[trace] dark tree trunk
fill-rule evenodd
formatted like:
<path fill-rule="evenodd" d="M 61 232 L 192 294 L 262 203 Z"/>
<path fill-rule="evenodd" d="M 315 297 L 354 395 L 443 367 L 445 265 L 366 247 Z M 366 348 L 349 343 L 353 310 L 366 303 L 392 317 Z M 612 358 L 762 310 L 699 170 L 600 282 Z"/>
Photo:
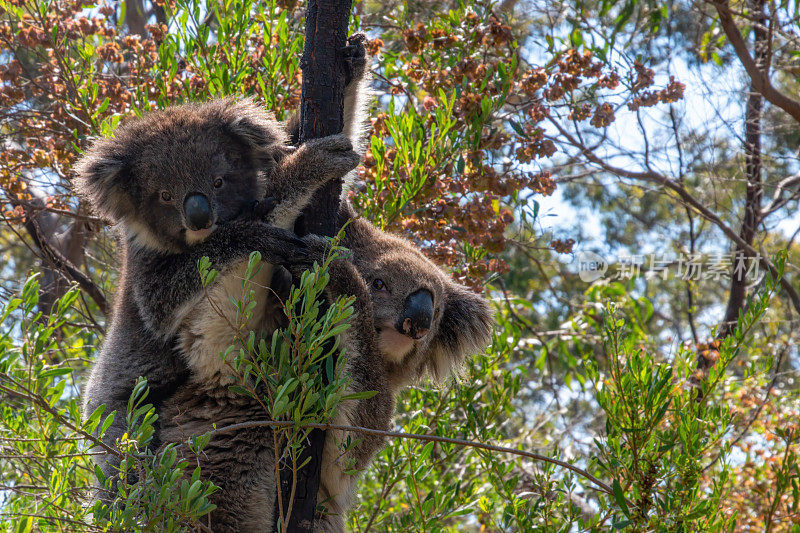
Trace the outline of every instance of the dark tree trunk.
<path fill-rule="evenodd" d="M 761 219 L 761 206 L 763 194 L 761 145 L 761 127 L 763 108 L 763 97 L 751 83 L 745 111 L 745 135 L 744 144 L 746 168 L 746 185 L 745 208 L 739 235 L 747 244 L 752 245 Z M 754 260 L 753 255 L 737 246 L 734 259 L 729 297 L 724 318 L 718 332 L 718 338 L 723 338 L 730 334 L 735 327 L 739 313 L 743 309 L 746 299 L 746 291 L 747 283 L 745 266 Z M 766 77 L 769 67 L 770 47 L 765 8 L 766 0 L 751 0 L 749 4 L 753 14 L 754 58 L 757 67 Z"/>
<path fill-rule="evenodd" d="M 129 33 L 143 36 L 147 35 L 145 28 L 148 19 L 148 15 L 144 9 L 143 0 L 128 0 L 126 3 L 126 23 Z"/>
<path fill-rule="evenodd" d="M 300 142 L 339 133 L 343 130 L 343 110 L 345 79 L 344 64 L 340 61 L 338 51 L 346 46 L 351 0 L 309 0 L 306 15 L 306 25 L 305 46 L 301 63 L 303 78 L 300 120 Z M 291 469 L 284 466 L 281 470 L 281 495 L 284 511 L 291 509 L 287 532 L 312 532 L 320 478 L 322 453 L 325 441 L 325 432 L 315 429 L 310 433 L 308 443 L 298 461 L 300 465 L 308 458 L 308 463 L 298 471 L 294 500 L 290 502 L 293 477 Z M 342 180 L 331 183 L 317 192 L 304 212 L 305 231 L 333 237 L 339 230 L 338 217 L 339 200 L 342 189 Z"/>
<path fill-rule="evenodd" d="M 759 91 L 757 80 L 752 79 L 745 109 L 744 142 L 745 166 L 745 176 L 747 181 L 741 227 L 738 236 L 752 248 L 761 219 L 761 203 L 764 193 L 764 186 L 761 175 L 761 122 L 764 105 L 764 97 Z M 724 317 L 717 331 L 717 339 L 708 344 L 702 343 L 697 345 L 697 374 L 691 379 L 698 389 L 697 401 L 701 401 L 703 397 L 701 383 L 706 381 L 709 371 L 719 357 L 719 348 L 721 340 L 730 335 L 736 327 L 740 312 L 744 308 L 747 298 L 747 271 L 751 263 L 757 259 L 752 253 L 737 244 L 734 254 L 731 272 L 731 285 Z M 753 59 L 757 68 L 766 80 L 769 71 L 771 50 L 769 33 L 767 29 L 766 0 L 747 0 L 753 17 Z"/>
<path fill-rule="evenodd" d="M 744 210 L 739 235 L 743 241 L 752 247 L 761 219 L 761 208 L 763 193 L 761 139 L 761 129 L 763 109 L 763 97 L 754 79 L 750 86 L 745 112 L 744 146 L 746 167 L 746 189 Z M 753 254 L 737 244 L 734 254 L 729 295 L 724 317 L 717 331 L 716 340 L 708 344 L 702 343 L 697 346 L 697 374 L 693 379 L 698 389 L 697 401 L 703 400 L 700 383 L 706 381 L 710 369 L 718 359 L 720 341 L 730 335 L 736 327 L 739 314 L 745 305 L 747 293 L 747 273 L 749 265 L 756 260 Z M 766 0 L 749 0 L 748 5 L 753 15 L 753 27 L 754 43 L 753 56 L 757 69 L 763 73 L 765 79 L 768 75 L 771 54 L 770 37 L 767 29 Z"/>
<path fill-rule="evenodd" d="M 301 107 L 300 142 L 339 133 L 343 131 L 343 110 L 345 79 L 345 68 L 337 52 L 347 45 L 347 32 L 352 0 L 309 0 L 306 16 L 306 39 L 301 65 L 303 76 Z M 338 232 L 338 210 L 342 181 L 338 180 L 319 190 L 305 211 L 306 229 L 311 233 L 332 236 Z"/>

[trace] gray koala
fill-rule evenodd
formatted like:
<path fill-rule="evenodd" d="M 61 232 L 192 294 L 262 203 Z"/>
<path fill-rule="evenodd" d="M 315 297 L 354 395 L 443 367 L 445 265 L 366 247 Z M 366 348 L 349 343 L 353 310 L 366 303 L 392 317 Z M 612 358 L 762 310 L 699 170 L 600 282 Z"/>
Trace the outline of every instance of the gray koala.
<path fill-rule="evenodd" d="M 357 165 L 360 158 L 343 135 L 314 140 L 291 152 L 285 147 L 285 133 L 250 101 L 222 100 L 200 105 L 187 105 L 156 112 L 119 128 L 115 139 L 104 139 L 93 146 L 78 165 L 76 185 L 100 214 L 116 223 L 122 245 L 122 270 L 110 326 L 85 390 L 86 413 L 103 403 L 118 415 L 107 437 L 111 443 L 123 433 L 125 405 L 138 375 L 148 378 L 151 401 L 157 404 L 193 371 L 218 380 L 222 363 L 218 353 L 233 343 L 233 333 L 228 324 L 232 310 L 221 317 L 216 314 L 209 299 L 221 309 L 230 310 L 228 295 L 240 296 L 242 275 L 250 253 L 257 249 L 265 262 L 256 282 L 267 286 L 271 275 L 269 264 L 286 264 L 302 256 L 304 244 L 289 231 L 258 220 L 242 220 L 243 214 L 252 207 L 254 192 L 262 197 L 266 184 L 294 191 L 283 199 L 301 209 L 321 182 L 341 177 Z M 205 298 L 196 262 L 205 255 L 221 273 Z M 263 304 L 255 310 L 251 330 L 265 321 Z M 280 224 L 280 205 L 268 221 Z"/>
<path fill-rule="evenodd" d="M 356 297 L 352 327 L 343 334 L 342 344 L 345 348 L 345 372 L 351 379 L 349 392 L 377 391 L 378 395 L 366 400 L 349 400 L 340 405 L 333 424 L 389 430 L 397 392 L 426 372 L 441 380 L 469 354 L 483 349 L 489 338 L 493 318 L 486 300 L 457 284 L 408 241 L 379 231 L 366 221 L 355 217 L 349 204 L 343 203 L 339 221 L 348 223 L 343 243 L 350 251 L 350 258 L 334 261 L 330 268 L 330 282 L 326 290 L 329 298 L 348 294 Z M 190 458 L 201 465 L 202 473 L 222 488 L 212 498 L 219 508 L 209 516 L 213 531 L 264 531 L 273 528 L 276 490 L 273 431 L 266 427 L 251 427 L 215 435 L 200 457 Z M 232 393 L 225 387 L 197 383 L 185 385 L 163 405 L 163 442 L 179 442 L 214 428 L 254 420 L 267 420 L 264 408 L 254 399 Z M 315 522 L 315 531 L 344 532 L 344 520 L 354 493 L 356 477 L 345 473 L 349 469 L 364 471 L 383 443 L 382 437 L 330 430 L 324 447 L 318 500 L 328 511 Z M 286 265 L 297 276 L 314 261 L 320 261 L 328 243 L 323 239 L 312 235 L 305 237 L 307 256 Z M 342 443 L 357 440 L 357 445 L 344 453 Z"/>

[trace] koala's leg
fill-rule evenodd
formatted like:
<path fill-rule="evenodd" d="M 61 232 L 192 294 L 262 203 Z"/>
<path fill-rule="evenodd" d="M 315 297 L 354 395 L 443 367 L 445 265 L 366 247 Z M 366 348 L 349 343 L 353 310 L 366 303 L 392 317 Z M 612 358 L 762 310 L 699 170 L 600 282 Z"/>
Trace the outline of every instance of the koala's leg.
<path fill-rule="evenodd" d="M 186 446 L 178 447 L 178 453 L 192 465 L 200 465 L 202 479 L 209 480 L 220 488 L 209 498 L 217 507 L 207 518 L 214 533 L 260 533 L 273 531 L 276 493 L 274 440 L 271 427 L 243 427 L 233 431 L 214 434 L 202 452 L 196 455 Z M 216 428 L 221 429 L 239 423 L 267 419 L 263 407 L 252 398 L 229 391 L 227 387 L 206 386 L 193 382 L 181 388 L 166 402 L 162 414 L 162 434 L 164 443 L 180 443 Z M 185 474 L 191 475 L 192 467 Z"/>
<path fill-rule="evenodd" d="M 339 50 L 339 56 L 344 65 L 346 77 L 343 106 L 343 130 L 340 135 L 350 140 L 350 148 L 356 155 L 356 163 L 350 168 L 339 172 L 334 178 L 342 178 L 344 183 L 341 189 L 341 198 L 345 197 L 356 175 L 354 169 L 363 157 L 365 152 L 365 136 L 369 102 L 371 95 L 369 87 L 368 63 L 364 43 L 367 37 L 359 33 L 348 38 L 348 45 Z M 280 227 L 290 228 L 293 224 L 298 235 L 307 233 L 304 218 L 301 214 L 302 209 L 307 205 L 314 191 L 327 180 L 322 182 L 310 183 L 306 182 L 304 191 L 300 194 L 295 195 L 293 203 L 286 202 L 271 220 Z M 300 115 L 298 111 L 285 125 L 291 143 L 295 146 L 300 146 Z M 295 173 L 292 179 L 305 178 Z M 288 186 L 283 189 L 293 190 L 295 185 Z M 314 171 L 309 177 L 314 177 L 318 171 Z"/>
<path fill-rule="evenodd" d="M 367 469 L 376 453 L 384 446 L 385 440 L 380 436 L 329 429 L 323 451 L 318 504 L 325 507 L 325 513 L 315 521 L 314 531 L 336 532 L 345 531 L 345 519 L 353 504 L 353 499 L 360 474 Z M 347 371 L 352 381 L 347 393 L 378 391 L 377 395 L 365 400 L 348 400 L 339 405 L 332 424 L 383 430 L 389 430 L 395 405 L 394 395 L 389 389 L 387 379 L 373 368 L 381 365 L 379 361 L 369 360 L 349 349 L 349 343 L 345 341 L 347 362 Z M 347 441 L 357 443 L 345 451 Z"/>
<path fill-rule="evenodd" d="M 343 105 L 344 115 L 344 124 L 343 133 L 350 139 L 358 154 L 363 156 L 363 135 L 365 127 L 368 106 L 371 93 L 368 87 L 370 79 L 365 45 L 366 37 L 363 33 L 358 33 L 348 37 L 348 44 L 339 51 L 340 59 L 344 62 L 346 78 L 345 92 Z M 298 111 L 287 122 L 284 127 L 289 136 L 291 144 L 297 147 L 300 143 L 300 115 Z"/>
<path fill-rule="evenodd" d="M 133 297 L 148 328 L 157 334 L 166 337 L 174 333 L 185 317 L 197 304 L 203 296 L 202 282 L 197 268 L 198 260 L 204 256 L 209 258 L 213 267 L 219 271 L 246 260 L 252 251 L 260 251 L 264 262 L 281 265 L 297 262 L 304 254 L 304 243 L 290 232 L 267 225 L 262 222 L 240 220 L 227 223 L 211 234 L 208 239 L 181 254 L 149 254 L 131 262 L 131 277 L 138 280 L 133 287 Z"/>
<path fill-rule="evenodd" d="M 265 428 L 259 428 L 255 430 L 244 430 L 233 436 L 225 435 L 212 440 L 204 450 L 199 460 L 202 474 L 221 489 L 211 496 L 211 501 L 217 505 L 217 509 L 210 514 L 212 529 L 215 533 L 260 533 L 272 530 L 275 519 L 274 513 L 276 490 L 274 474 L 274 454 L 271 447 L 272 441 L 271 431 Z"/>
<path fill-rule="evenodd" d="M 185 362 L 176 352 L 173 340 L 159 340 L 146 329 L 130 297 L 130 286 L 120 289 L 118 308 L 107 331 L 106 340 L 97 357 L 83 391 L 83 416 L 88 418 L 101 404 L 106 406 L 103 417 L 115 412 L 113 421 L 103 437 L 104 444 L 113 448 L 128 428 L 126 422 L 127 405 L 138 376 L 148 377 L 148 394 L 146 401 L 158 408 L 173 391 L 188 379 L 189 372 Z M 106 478 L 117 476 L 120 458 L 112 453 L 94 456 Z M 153 450 L 159 446 L 158 422 L 156 422 L 156 431 L 150 444 Z M 99 445 L 95 451 L 106 452 Z"/>
<path fill-rule="evenodd" d="M 344 125 L 343 132 L 352 142 L 355 150 L 359 155 L 364 156 L 364 135 L 371 93 L 368 87 L 370 79 L 365 45 L 366 37 L 363 33 L 357 33 L 348 38 L 348 45 L 340 51 L 342 57 L 345 63 L 347 77 L 344 98 Z"/>
<path fill-rule="evenodd" d="M 340 296 L 355 296 L 353 326 L 343 334 L 342 342 L 345 349 L 344 357 L 346 366 L 344 370 L 351 379 L 348 393 L 377 391 L 377 395 L 365 400 L 348 400 L 339 405 L 333 424 L 385 430 L 389 429 L 394 409 L 394 394 L 390 389 L 384 360 L 376 348 L 371 298 L 363 278 L 352 263 L 346 259 L 338 259 L 330 263 L 329 272 L 330 280 L 326 288 L 327 297 L 332 300 Z M 374 455 L 383 445 L 384 437 L 336 430 L 330 430 L 327 435 L 323 453 L 318 503 L 326 508 L 326 513 L 316 520 L 314 530 L 321 532 L 344 532 L 346 513 L 350 510 L 358 475 L 345 473 L 350 470 L 361 472 L 368 467 Z M 328 241 L 318 236 L 309 235 L 304 237 L 308 254 L 304 262 L 320 262 L 327 252 Z M 289 268 L 295 276 L 300 275 L 307 264 L 293 264 Z M 355 446 L 345 452 L 344 447 L 348 440 L 358 442 Z"/>

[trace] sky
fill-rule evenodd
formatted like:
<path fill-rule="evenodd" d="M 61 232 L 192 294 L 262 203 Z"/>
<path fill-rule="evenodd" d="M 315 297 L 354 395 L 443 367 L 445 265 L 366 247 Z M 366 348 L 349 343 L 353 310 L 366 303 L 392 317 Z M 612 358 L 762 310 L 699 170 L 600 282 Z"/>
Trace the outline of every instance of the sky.
<path fill-rule="evenodd" d="M 717 124 L 724 130 L 726 124 L 742 128 L 746 93 L 742 90 L 745 85 L 743 71 L 735 68 L 722 69 L 713 64 L 689 67 L 682 58 L 675 58 L 671 66 L 674 74 L 686 87 L 683 100 L 673 104 L 682 131 L 702 131 L 708 129 L 710 124 Z M 576 243 L 575 250 L 613 250 L 613 243 L 605 242 L 600 217 L 589 209 L 575 207 L 565 200 L 562 190 L 557 189 L 553 196 L 535 196 L 540 208 L 540 223 L 543 230 L 553 232 L 557 237 L 567 238 L 576 234 L 574 228 L 580 227 L 585 238 Z M 633 152 L 642 152 L 643 143 L 635 113 L 621 109 L 617 114 L 617 120 L 609 127 L 608 136 L 617 144 Z M 772 216 L 770 228 L 789 238 L 800 225 L 800 212 Z M 677 174 L 674 163 L 678 157 L 673 145 L 663 150 L 660 158 L 654 158 L 656 168 L 669 177 L 673 177 Z M 663 105 L 648 109 L 644 119 L 645 128 L 649 131 L 663 130 L 665 125 L 662 120 L 667 108 Z M 613 161 L 615 165 L 627 170 L 638 171 L 643 170 L 638 161 L 615 155 Z M 743 132 L 729 129 L 727 134 L 731 137 L 733 143 L 741 143 L 740 138 Z M 656 77 L 656 86 L 663 85 L 668 77 L 662 74 Z M 557 171 L 554 176 L 557 181 L 559 177 Z M 644 250 L 644 254 L 656 250 Z M 597 153 L 604 154 L 601 147 Z"/>

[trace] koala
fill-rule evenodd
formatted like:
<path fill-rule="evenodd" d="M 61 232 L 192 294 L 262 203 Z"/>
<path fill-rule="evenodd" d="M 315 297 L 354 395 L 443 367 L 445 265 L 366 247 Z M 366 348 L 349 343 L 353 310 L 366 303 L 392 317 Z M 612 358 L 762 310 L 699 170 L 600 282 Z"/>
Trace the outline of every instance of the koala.
<path fill-rule="evenodd" d="M 385 430 L 390 427 L 396 395 L 406 386 L 426 375 L 441 383 L 460 367 L 467 355 L 482 352 L 491 339 L 493 316 L 489 303 L 481 296 L 458 284 L 408 240 L 379 230 L 366 220 L 356 216 L 350 203 L 342 202 L 339 221 L 346 227 L 341 245 L 350 250 L 349 261 L 353 265 L 349 270 L 340 265 L 331 268 L 331 279 L 348 294 L 356 296 L 356 312 L 372 314 L 368 319 L 360 317 L 351 329 L 359 332 L 358 342 L 346 341 L 346 370 L 352 378 L 351 392 L 378 391 L 378 395 L 365 400 L 347 401 L 342 404 L 332 424 Z M 323 454 L 318 502 L 326 507 L 327 514 L 315 523 L 315 531 L 344 532 L 346 512 L 351 508 L 357 477 L 346 473 L 346 468 L 363 472 L 383 445 L 382 437 L 338 431 L 328 432 Z M 344 455 L 339 447 L 349 439 L 359 443 Z M 320 254 L 311 245 L 309 257 Z M 346 276 L 349 280 L 345 285 L 338 276 Z M 376 369 L 380 370 L 379 380 L 375 378 Z M 353 267 L 359 279 L 354 279 Z M 360 328 L 373 326 L 369 331 Z"/>
<path fill-rule="evenodd" d="M 267 185 L 285 190 L 282 203 L 291 203 L 301 210 L 319 184 L 341 177 L 357 165 L 360 159 L 345 136 L 339 135 L 314 140 L 293 151 L 286 147 L 286 134 L 252 102 L 225 99 L 204 104 L 191 104 L 159 111 L 120 127 L 115 138 L 96 142 L 77 166 L 76 186 L 100 215 L 115 223 L 122 246 L 122 270 L 110 326 L 84 392 L 86 413 L 103 403 L 118 415 L 106 437 L 111 442 L 123 434 L 125 405 L 138 375 L 148 378 L 151 402 L 158 403 L 193 372 L 206 380 L 225 379 L 226 371 L 218 353 L 234 343 L 234 313 L 228 295 L 241 296 L 243 274 L 250 252 L 259 250 L 265 263 L 255 282 L 266 287 L 271 277 L 271 265 L 296 261 L 303 253 L 303 244 L 287 227 L 279 228 L 282 206 L 278 205 L 266 222 L 243 219 L 253 205 L 254 193 L 261 197 Z M 222 274 L 205 295 L 197 268 L 197 261 L 205 255 Z M 263 302 L 254 311 L 250 329 L 257 329 L 265 320 Z"/>
<path fill-rule="evenodd" d="M 440 381 L 462 362 L 465 355 L 482 350 L 490 337 L 493 316 L 485 299 L 457 284 L 408 241 L 380 231 L 366 221 L 355 217 L 349 204 L 343 203 L 339 221 L 347 224 L 342 244 L 350 250 L 349 257 L 331 262 L 327 297 L 333 299 L 340 295 L 355 296 L 355 312 L 350 330 L 343 332 L 341 342 L 345 350 L 342 369 L 351 379 L 348 392 L 377 391 L 377 395 L 365 400 L 347 400 L 340 405 L 332 424 L 389 430 L 398 391 L 427 372 Z M 223 490 L 211 497 L 218 506 L 209 519 L 213 531 L 261 531 L 273 528 L 276 493 L 273 431 L 263 425 L 215 435 L 200 457 L 191 458 L 199 463 L 203 473 Z M 205 433 L 213 428 L 255 420 L 266 420 L 265 409 L 254 399 L 235 394 L 222 387 L 183 386 L 163 407 L 163 442 L 183 442 L 187 437 Z M 364 471 L 384 441 L 379 436 L 329 430 L 323 452 L 318 500 L 328 511 L 315 522 L 315 531 L 344 532 L 344 520 L 351 503 L 357 478 L 344 472 L 350 469 Z M 317 235 L 304 236 L 306 256 L 285 266 L 297 277 L 314 261 L 321 262 L 328 243 Z M 358 443 L 344 454 L 340 446 L 349 439 Z"/>

